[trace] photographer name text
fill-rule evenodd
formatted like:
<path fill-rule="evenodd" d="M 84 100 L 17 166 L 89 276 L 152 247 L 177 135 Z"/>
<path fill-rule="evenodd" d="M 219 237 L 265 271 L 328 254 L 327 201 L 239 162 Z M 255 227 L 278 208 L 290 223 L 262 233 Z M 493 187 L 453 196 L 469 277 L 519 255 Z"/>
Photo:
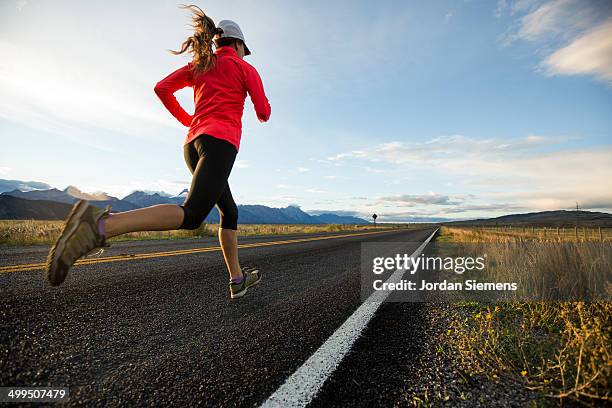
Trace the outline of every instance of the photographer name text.
<path fill-rule="evenodd" d="M 471 279 L 461 282 L 450 282 L 446 280 L 439 282 L 428 282 L 424 280 L 419 281 L 406 280 L 402 280 L 398 282 L 386 282 L 382 280 L 375 280 L 373 283 L 374 290 L 379 291 L 516 291 L 519 285 L 515 282 L 481 282 Z"/>

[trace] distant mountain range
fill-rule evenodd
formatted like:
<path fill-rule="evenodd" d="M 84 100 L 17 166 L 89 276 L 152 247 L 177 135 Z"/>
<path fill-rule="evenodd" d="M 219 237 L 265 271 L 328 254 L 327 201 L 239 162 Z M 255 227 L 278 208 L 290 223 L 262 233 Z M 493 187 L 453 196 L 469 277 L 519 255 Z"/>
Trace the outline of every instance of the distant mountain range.
<path fill-rule="evenodd" d="M 0 195 L 0 219 L 24 219 L 47 220 L 62 220 L 66 218 L 71 208 L 69 204 L 54 201 L 44 200 L 27 200 L 7 195 Z"/>
<path fill-rule="evenodd" d="M 160 204 L 174 204 L 179 205 L 183 203 L 187 195 L 187 189 L 182 192 L 177 196 L 172 196 L 157 192 L 152 192 L 136 191 L 123 198 L 123 200 L 132 204 L 140 208 Z"/>
<path fill-rule="evenodd" d="M 0 179 L 0 219 L 24 219 L 57 220 L 65 219 L 73 203 L 82 198 L 90 200 L 93 204 L 101 208 L 111 205 L 113 211 L 120 212 L 160 204 L 183 204 L 188 191 L 184 190 L 179 194 L 174 196 L 163 192 L 135 191 L 122 199 L 101 192 L 95 193 L 86 193 L 73 186 L 69 186 L 63 190 L 53 188 L 47 184 L 33 181 L 8 180 Z M 612 214 L 599 212 L 559 210 L 500 216 L 496 218 L 454 221 L 442 218 L 413 218 L 409 222 L 426 222 L 462 226 L 473 225 L 498 226 L 509 225 L 550 226 L 575 226 L 577 218 L 579 226 L 593 226 L 612 227 Z M 275 208 L 262 205 L 238 205 L 240 223 L 252 224 L 368 224 L 369 221 L 353 216 L 331 213 L 309 214 L 294 205 L 283 208 Z M 219 223 L 218 209 L 214 208 L 206 219 L 206 223 Z"/>
<path fill-rule="evenodd" d="M 127 201 L 103 194 L 97 194 L 93 195 L 84 193 L 79 190 L 76 187 L 70 186 L 63 190 L 53 188 L 46 190 L 38 190 L 22 191 L 17 189 L 7 192 L 3 192 L 0 196 L 9 196 L 31 200 L 42 200 L 51 201 L 69 204 L 73 204 L 80 199 L 87 199 L 97 206 L 103 208 L 107 205 L 111 205 L 114 211 L 125 211 L 139 208 L 139 206 Z"/>
<path fill-rule="evenodd" d="M 187 194 L 187 189 L 175 196 L 161 192 L 154 192 L 136 191 L 121 199 L 109 195 L 105 193 L 86 194 L 73 185 L 61 190 L 42 183 L 0 179 L 0 219 L 35 219 L 54 220 L 65 219 L 72 205 L 79 199 L 89 199 L 96 207 L 104 208 L 110 204 L 113 211 L 125 211 L 160 204 L 174 204 L 179 205 L 183 203 Z M 282 224 L 369 224 L 366 220 L 356 217 L 330 213 L 328 214 L 310 215 L 296 206 L 290 206 L 283 208 L 274 208 L 261 205 L 238 205 L 239 211 L 240 223 Z M 219 223 L 218 209 L 214 208 L 206 219 L 207 223 Z"/>
<path fill-rule="evenodd" d="M 17 190 L 24 191 L 39 190 L 46 189 L 50 189 L 51 186 L 45 183 L 32 181 L 10 180 L 4 179 L 0 179 L 0 193 L 17 189 Z"/>
<path fill-rule="evenodd" d="M 606 227 L 612 227 L 612 214 L 598 212 L 557 210 L 555 211 L 549 211 L 508 215 L 502 216 L 495 218 L 448 222 L 443 223 L 446 225 L 457 226 L 505 226 L 509 225 L 518 226 L 528 226 L 573 227 L 577 222 L 579 226 Z"/>

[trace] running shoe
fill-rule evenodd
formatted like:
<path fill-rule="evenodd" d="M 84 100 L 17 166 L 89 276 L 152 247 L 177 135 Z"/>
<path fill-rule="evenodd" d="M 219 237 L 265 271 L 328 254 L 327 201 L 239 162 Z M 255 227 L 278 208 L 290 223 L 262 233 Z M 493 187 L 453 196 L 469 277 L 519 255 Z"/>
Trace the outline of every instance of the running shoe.
<path fill-rule="evenodd" d="M 254 268 L 242 268 L 243 279 L 239 283 L 235 283 L 232 281 L 230 281 L 230 294 L 232 299 L 239 298 L 246 294 L 248 288 L 253 286 L 257 284 L 261 281 L 262 276 L 259 270 Z"/>
<path fill-rule="evenodd" d="M 58 286 L 64 281 L 70 268 L 78 259 L 87 254 L 100 247 L 107 246 L 105 237 L 99 233 L 98 226 L 99 220 L 103 217 L 108 217 L 111 207 L 109 206 L 104 210 L 91 205 L 87 200 L 79 200 L 73 207 L 67 219 L 63 230 L 59 237 L 49 252 L 47 260 L 47 266 L 45 270 L 45 275 L 51 286 Z"/>

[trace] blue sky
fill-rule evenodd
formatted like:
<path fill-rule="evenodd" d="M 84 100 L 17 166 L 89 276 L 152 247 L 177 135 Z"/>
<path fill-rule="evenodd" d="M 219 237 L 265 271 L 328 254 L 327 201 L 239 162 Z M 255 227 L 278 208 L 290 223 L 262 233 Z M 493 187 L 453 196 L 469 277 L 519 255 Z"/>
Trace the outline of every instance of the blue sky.
<path fill-rule="evenodd" d="M 277 207 L 295 204 L 310 212 L 334 211 L 360 215 L 378 214 L 387 222 L 415 217 L 463 218 L 572 207 L 577 200 L 583 208 L 610 211 L 612 202 L 612 7 L 608 1 L 559 0 L 457 1 L 339 2 L 230 1 L 197 3 L 216 21 L 230 18 L 240 23 L 253 54 L 245 59 L 260 71 L 272 109 L 271 121 L 260 125 L 247 98 L 243 123 L 243 137 L 238 160 L 229 181 L 238 204 L 263 204 Z M 189 185 L 190 175 L 182 157 L 182 144 L 186 131 L 163 107 L 152 90 L 156 82 L 188 61 L 165 51 L 177 48 L 189 33 L 188 15 L 173 2 L 5 1 L 0 4 L 0 99 L 0 178 L 43 181 L 61 189 L 72 184 L 87 192 L 102 191 L 121 197 L 136 189 L 155 190 L 177 193 Z M 191 90 L 181 90 L 178 98 L 188 110 L 193 109 Z"/>

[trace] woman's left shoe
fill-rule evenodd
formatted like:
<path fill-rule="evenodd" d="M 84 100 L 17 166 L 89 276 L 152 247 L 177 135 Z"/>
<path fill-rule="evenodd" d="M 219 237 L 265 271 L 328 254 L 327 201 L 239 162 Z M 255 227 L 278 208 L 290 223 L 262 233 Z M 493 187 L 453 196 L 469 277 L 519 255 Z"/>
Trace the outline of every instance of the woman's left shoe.
<path fill-rule="evenodd" d="M 230 295 L 232 299 L 241 297 L 246 293 L 248 288 L 254 286 L 260 282 L 262 277 L 261 273 L 258 269 L 250 268 L 242 268 L 243 278 L 240 282 L 236 283 L 230 280 Z"/>
<path fill-rule="evenodd" d="M 81 257 L 100 247 L 107 246 L 105 236 L 99 233 L 98 226 L 99 220 L 103 217 L 107 217 L 110 212 L 110 205 L 104 210 L 93 206 L 86 200 L 79 200 L 73 207 L 67 219 L 63 230 L 56 242 L 51 249 L 48 255 L 47 264 L 45 271 L 45 275 L 51 286 L 55 286 L 59 285 L 64 281 L 71 266 Z"/>

